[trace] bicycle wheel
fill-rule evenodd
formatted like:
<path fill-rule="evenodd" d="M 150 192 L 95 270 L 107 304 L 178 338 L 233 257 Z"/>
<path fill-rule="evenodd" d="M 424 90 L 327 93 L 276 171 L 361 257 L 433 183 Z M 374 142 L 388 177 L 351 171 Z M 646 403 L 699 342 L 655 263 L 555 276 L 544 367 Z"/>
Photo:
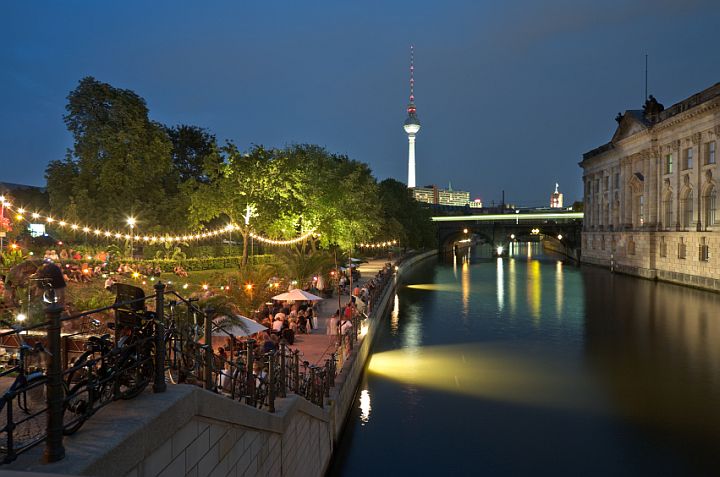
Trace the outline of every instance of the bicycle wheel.
<path fill-rule="evenodd" d="M 63 413 L 63 435 L 70 435 L 76 432 L 92 414 L 94 405 L 93 392 L 89 385 L 89 381 L 85 379 L 72 386 L 66 393 L 65 403 Z"/>

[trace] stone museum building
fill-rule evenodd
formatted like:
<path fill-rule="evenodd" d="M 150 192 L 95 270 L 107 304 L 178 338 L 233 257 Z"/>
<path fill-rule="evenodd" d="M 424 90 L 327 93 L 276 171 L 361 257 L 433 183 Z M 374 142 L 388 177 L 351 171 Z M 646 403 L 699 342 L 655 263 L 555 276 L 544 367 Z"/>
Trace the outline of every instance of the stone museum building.
<path fill-rule="evenodd" d="M 582 237 L 582 261 L 610 267 L 625 273 L 716 290 L 720 290 L 720 218 L 717 211 L 718 179 L 717 162 L 720 131 L 720 82 L 666 109 L 651 94 L 642 110 L 628 110 L 616 117 L 618 125 L 611 141 L 584 154 L 582 162 L 584 186 L 584 223 Z"/>

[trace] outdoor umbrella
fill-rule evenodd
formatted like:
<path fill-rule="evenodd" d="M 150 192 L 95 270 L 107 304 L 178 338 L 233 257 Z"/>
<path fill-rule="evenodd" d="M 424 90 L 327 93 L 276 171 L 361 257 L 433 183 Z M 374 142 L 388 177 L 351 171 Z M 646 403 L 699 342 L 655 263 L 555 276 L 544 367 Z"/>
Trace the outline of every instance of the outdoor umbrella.
<path fill-rule="evenodd" d="M 222 323 L 228 318 L 224 316 L 218 317 L 213 320 L 214 328 L 212 335 L 214 337 L 227 337 L 230 335 L 237 337 L 241 337 L 248 336 L 267 329 L 267 327 L 250 319 L 240 315 L 235 315 L 234 319 L 237 323 L 239 321 L 243 326 L 235 324 L 229 321 Z"/>
<path fill-rule="evenodd" d="M 324 299 L 320 297 L 300 289 L 294 289 L 290 291 L 273 297 L 272 300 L 285 301 L 319 301 Z"/>

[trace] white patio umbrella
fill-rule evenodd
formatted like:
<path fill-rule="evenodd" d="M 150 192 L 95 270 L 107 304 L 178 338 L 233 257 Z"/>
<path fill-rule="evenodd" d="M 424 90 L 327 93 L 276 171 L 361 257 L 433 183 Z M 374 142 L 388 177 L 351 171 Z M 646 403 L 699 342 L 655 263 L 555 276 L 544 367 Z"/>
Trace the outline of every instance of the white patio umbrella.
<path fill-rule="evenodd" d="M 228 318 L 224 316 L 217 317 L 213 320 L 214 328 L 212 334 L 213 337 L 227 337 L 230 335 L 237 337 L 241 337 L 248 336 L 267 329 L 267 327 L 255 321 L 240 315 L 235 315 L 234 319 L 245 325 L 243 327 L 229 322 L 225 323 L 222 322 Z"/>
<path fill-rule="evenodd" d="M 324 298 L 317 296 L 313 294 L 300 289 L 294 289 L 290 291 L 273 297 L 272 300 L 285 301 L 319 301 Z"/>

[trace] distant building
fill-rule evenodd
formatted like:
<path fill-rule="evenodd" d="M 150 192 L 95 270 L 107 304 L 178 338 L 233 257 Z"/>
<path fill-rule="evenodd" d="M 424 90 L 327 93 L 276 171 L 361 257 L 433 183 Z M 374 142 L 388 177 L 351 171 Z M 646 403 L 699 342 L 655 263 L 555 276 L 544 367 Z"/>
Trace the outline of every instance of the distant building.
<path fill-rule="evenodd" d="M 582 261 L 613 267 L 617 271 L 652 278 L 720 290 L 720 217 L 717 212 L 718 171 L 717 166 L 718 143 L 720 134 L 720 82 L 666 109 L 650 95 L 642 110 L 629 110 L 617 116 L 617 129 L 609 142 L 583 155 L 584 213 L 582 240 Z"/>
<path fill-rule="evenodd" d="M 453 190 L 451 186 L 447 189 L 441 189 L 434 185 L 430 185 L 423 187 L 417 187 L 412 190 L 413 196 L 417 201 L 435 205 L 454 206 L 467 206 L 475 208 L 482 208 L 482 202 L 480 199 L 470 200 L 470 193 L 466 191 Z"/>
<path fill-rule="evenodd" d="M 550 207 L 553 208 L 563 208 L 563 194 L 559 192 L 558 187 L 559 189 L 559 185 L 557 182 L 555 185 L 555 191 L 551 194 L 550 201 Z"/>

